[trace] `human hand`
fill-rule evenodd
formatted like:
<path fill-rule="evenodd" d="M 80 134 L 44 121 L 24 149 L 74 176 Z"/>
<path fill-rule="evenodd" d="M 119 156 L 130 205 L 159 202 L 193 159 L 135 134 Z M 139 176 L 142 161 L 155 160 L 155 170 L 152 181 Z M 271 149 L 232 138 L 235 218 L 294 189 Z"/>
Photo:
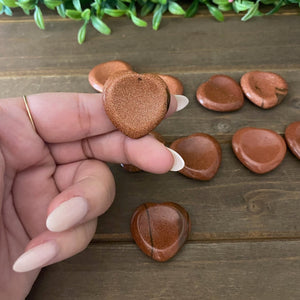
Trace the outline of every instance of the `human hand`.
<path fill-rule="evenodd" d="M 13 300 L 24 299 L 29 292 L 42 267 L 68 258 L 83 250 L 93 237 L 97 222 L 97 217 L 105 212 L 112 203 L 115 193 L 115 185 L 113 177 L 105 162 L 132 164 L 146 171 L 154 173 L 164 173 L 172 169 L 177 170 L 183 167 L 183 162 L 178 154 L 171 152 L 159 142 L 149 135 L 136 140 L 130 139 L 116 129 L 105 114 L 101 94 L 81 94 L 51 93 L 27 96 L 28 103 L 36 130 L 34 130 L 27 113 L 22 98 L 6 99 L 0 100 L 0 262 L 2 274 L 0 278 L 0 299 Z M 176 111 L 177 103 L 176 98 L 172 96 L 169 110 L 167 116 Z"/>

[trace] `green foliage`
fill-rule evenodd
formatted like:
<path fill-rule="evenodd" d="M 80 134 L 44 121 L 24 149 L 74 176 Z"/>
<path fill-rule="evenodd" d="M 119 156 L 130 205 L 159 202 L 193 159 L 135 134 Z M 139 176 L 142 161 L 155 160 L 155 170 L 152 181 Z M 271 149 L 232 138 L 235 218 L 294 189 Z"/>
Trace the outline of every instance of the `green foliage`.
<path fill-rule="evenodd" d="M 241 21 L 247 21 L 255 16 L 270 15 L 277 12 L 281 7 L 292 4 L 300 7 L 300 0 L 191 0 L 187 1 L 167 0 L 0 0 L 0 14 L 5 14 L 11 16 L 14 8 L 19 7 L 28 15 L 32 14 L 37 25 L 41 29 L 45 29 L 44 19 L 41 9 L 43 5 L 52 10 L 56 10 L 61 17 L 83 22 L 80 27 L 77 36 L 79 44 L 83 43 L 86 37 L 88 25 L 93 27 L 99 32 L 105 35 L 109 35 L 112 32 L 103 19 L 109 22 L 109 17 L 120 17 L 125 16 L 131 20 L 134 25 L 141 27 L 147 27 L 147 22 L 140 18 L 152 14 L 152 28 L 157 31 L 161 24 L 164 14 L 181 15 L 188 18 L 192 17 L 197 14 L 200 8 L 206 7 L 212 16 L 218 21 L 224 21 L 224 16 L 222 12 L 231 11 L 241 15 Z M 265 7 L 264 12 L 270 5 L 270 9 L 263 13 L 260 10 L 262 5 Z"/>

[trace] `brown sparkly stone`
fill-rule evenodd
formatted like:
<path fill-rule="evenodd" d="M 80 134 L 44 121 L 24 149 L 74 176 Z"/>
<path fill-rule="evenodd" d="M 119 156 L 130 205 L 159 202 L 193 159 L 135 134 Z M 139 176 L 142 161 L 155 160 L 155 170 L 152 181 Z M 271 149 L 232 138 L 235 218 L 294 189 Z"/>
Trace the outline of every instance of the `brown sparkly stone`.
<path fill-rule="evenodd" d="M 167 87 L 163 80 L 158 76 L 153 74 L 140 74 L 130 71 L 125 72 L 118 72 L 109 77 L 104 86 L 104 107 L 107 114 L 110 119 L 115 126 L 126 135 L 132 138 L 139 138 L 149 133 L 162 121 L 166 114 L 168 109 L 170 99 L 170 95 Z"/>
<path fill-rule="evenodd" d="M 189 215 L 184 208 L 177 204 L 172 202 L 161 203 L 163 204 L 147 203 L 143 204 L 137 208 L 132 217 L 131 222 L 131 233 L 136 243 L 142 251 L 153 259 L 161 262 L 166 261 L 174 256 L 184 244 L 186 242 L 191 226 Z"/>
<path fill-rule="evenodd" d="M 185 162 L 185 167 L 178 172 L 190 178 L 201 180 L 209 180 L 213 178 L 217 172 L 219 168 L 221 161 L 222 154 L 221 153 L 221 148 L 218 142 L 211 136 L 207 134 L 201 133 L 195 133 L 195 134 L 185 137 L 178 139 L 171 144 L 170 148 L 174 150 L 181 155 Z"/>
<path fill-rule="evenodd" d="M 197 99 L 202 105 L 208 109 L 216 111 L 234 111 L 239 109 L 243 106 L 244 102 L 244 96 L 242 91 L 238 83 L 232 78 L 228 76 L 224 75 L 214 75 L 206 82 L 200 85 L 197 90 L 196 95 Z"/>
<path fill-rule="evenodd" d="M 166 75 L 158 74 L 164 81 L 167 85 L 171 94 L 176 95 L 183 95 L 183 86 L 181 82 L 178 78 L 175 77 L 170 75 Z"/>
<path fill-rule="evenodd" d="M 300 159 L 300 121 L 299 121 L 291 123 L 286 129 L 285 132 L 285 138 L 289 148 L 294 155 L 299 159 Z"/>
<path fill-rule="evenodd" d="M 131 164 L 121 164 L 121 167 L 129 172 L 134 173 L 141 171 L 142 170 L 137 167 Z M 153 131 L 149 133 L 151 134 L 149 135 L 151 135 L 155 138 L 160 142 L 164 144 L 165 145 L 166 143 L 164 139 L 158 132 Z"/>
<path fill-rule="evenodd" d="M 111 61 L 100 64 L 94 67 L 90 72 L 88 78 L 90 83 L 93 88 L 100 92 L 104 91 L 103 90 L 103 87 L 106 81 L 113 73 L 121 71 L 131 70 L 132 68 L 129 64 L 123 61 L 119 60 L 113 60 L 115 61 Z"/>
<path fill-rule="evenodd" d="M 266 173 L 274 169 L 281 163 L 285 156 L 286 152 L 286 145 L 284 139 L 278 134 L 272 130 L 257 128 L 250 127 L 246 127 L 239 130 L 235 133 L 232 140 L 232 144 L 233 150 L 237 157 L 247 168 L 256 173 L 261 174 Z"/>
<path fill-rule="evenodd" d="M 241 79 L 241 86 L 244 93 L 249 100 L 258 106 L 262 108 L 267 109 L 275 106 L 281 103 L 284 98 L 288 92 L 288 86 L 286 82 L 282 77 L 277 74 L 270 72 L 255 71 L 251 71 L 243 75 Z"/>

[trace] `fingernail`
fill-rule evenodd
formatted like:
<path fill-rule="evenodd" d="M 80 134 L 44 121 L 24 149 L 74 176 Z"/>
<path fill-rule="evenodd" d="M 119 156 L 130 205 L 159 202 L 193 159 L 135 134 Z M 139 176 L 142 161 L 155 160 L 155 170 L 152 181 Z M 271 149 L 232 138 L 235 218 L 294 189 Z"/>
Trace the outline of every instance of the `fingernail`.
<path fill-rule="evenodd" d="M 42 266 L 46 264 L 57 255 L 58 251 L 58 247 L 57 243 L 53 240 L 49 241 L 34 247 L 30 249 L 21 255 L 16 261 L 13 266 L 13 270 L 16 272 L 25 272 L 33 270 Z"/>
<path fill-rule="evenodd" d="M 182 157 L 175 151 L 173 149 L 167 148 L 171 153 L 173 155 L 174 161 L 172 168 L 171 167 L 170 171 L 178 171 L 182 169 L 184 167 L 185 163 Z"/>
<path fill-rule="evenodd" d="M 186 107 L 188 105 L 189 101 L 187 97 L 183 95 L 174 95 L 177 101 L 177 107 L 176 111 L 179 111 Z"/>
<path fill-rule="evenodd" d="M 51 212 L 46 221 L 46 225 L 49 230 L 55 232 L 60 232 L 66 230 L 70 228 L 81 221 L 88 212 L 88 204 L 85 198 L 79 197 L 74 197 L 69 200 L 62 203 L 55 209 Z"/>

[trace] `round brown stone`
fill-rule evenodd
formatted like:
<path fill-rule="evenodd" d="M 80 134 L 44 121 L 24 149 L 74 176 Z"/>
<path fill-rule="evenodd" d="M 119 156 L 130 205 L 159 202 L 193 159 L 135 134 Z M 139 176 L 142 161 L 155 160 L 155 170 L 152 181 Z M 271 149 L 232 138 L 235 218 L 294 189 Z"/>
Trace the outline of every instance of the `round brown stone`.
<path fill-rule="evenodd" d="M 252 171 L 259 174 L 267 173 L 277 167 L 281 163 L 285 156 L 286 152 L 286 145 L 284 139 L 278 134 L 272 130 L 257 128 L 250 127 L 246 127 L 239 130 L 234 134 L 232 141 L 232 147 L 235 154 L 242 164 Z"/>
<path fill-rule="evenodd" d="M 239 109 L 243 106 L 244 102 L 244 96 L 242 91 L 238 83 L 232 78 L 226 75 L 214 75 L 206 82 L 200 85 L 197 90 L 196 95 L 197 98 L 200 103 L 201 104 L 208 109 L 221 112 L 228 111 L 234 111 Z"/>
<path fill-rule="evenodd" d="M 284 98 L 287 94 L 288 90 L 288 86 L 286 82 L 280 75 L 270 72 L 255 71 L 251 71 L 243 75 L 240 83 L 243 91 L 247 98 L 256 105 L 262 108 L 267 109 L 275 106 L 281 103 Z"/>
<path fill-rule="evenodd" d="M 126 135 L 132 138 L 139 138 L 149 133 L 162 121 L 166 114 L 169 106 L 170 96 L 168 89 L 164 81 L 159 76 L 152 74 L 140 74 L 130 71 L 125 72 L 118 72 L 109 77 L 104 86 L 104 107 L 107 114 L 110 119 L 115 126 Z"/>
<path fill-rule="evenodd" d="M 221 148 L 218 142 L 211 136 L 207 134 L 201 133 L 195 133 L 195 134 L 185 137 L 178 139 L 171 144 L 170 148 L 174 150 L 179 153 L 185 162 L 185 167 L 178 172 L 190 178 L 201 180 L 209 180 L 213 178 L 216 174 L 218 170 L 221 163 L 221 159 L 222 155 Z"/>
<path fill-rule="evenodd" d="M 131 233 L 136 243 L 142 251 L 153 259 L 161 262 L 166 261 L 174 256 L 184 244 L 188 237 L 191 226 L 189 215 L 183 207 L 173 202 L 167 202 L 162 204 L 148 203 L 143 204 L 136 209 L 131 220 Z"/>
<path fill-rule="evenodd" d="M 175 77 L 170 75 L 166 75 L 158 74 L 164 81 L 167 85 L 171 94 L 176 95 L 183 95 L 183 85 L 179 79 Z"/>
<path fill-rule="evenodd" d="M 291 123 L 286 129 L 285 132 L 285 138 L 289 148 L 294 155 L 299 159 L 300 159 L 300 121 L 299 121 Z"/>
<path fill-rule="evenodd" d="M 93 88 L 100 92 L 103 92 L 103 87 L 106 81 L 113 73 L 121 71 L 131 70 L 132 68 L 129 64 L 123 61 L 119 60 L 113 60 L 115 61 L 104 62 L 106 63 L 99 64 L 92 69 L 89 74 L 88 78 L 90 83 Z"/>

